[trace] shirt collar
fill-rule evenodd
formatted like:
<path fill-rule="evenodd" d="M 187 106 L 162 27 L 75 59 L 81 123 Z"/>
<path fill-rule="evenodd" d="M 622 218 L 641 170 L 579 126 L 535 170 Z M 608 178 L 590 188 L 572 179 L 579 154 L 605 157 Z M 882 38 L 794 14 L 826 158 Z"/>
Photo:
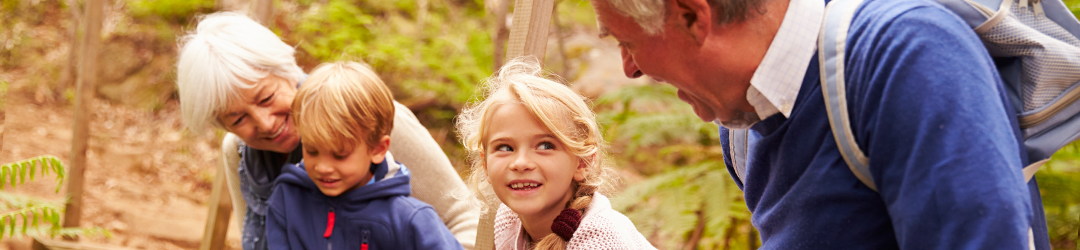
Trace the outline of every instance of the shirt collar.
<path fill-rule="evenodd" d="M 805 75 L 809 63 L 817 48 L 817 40 L 824 14 L 825 2 L 818 0 L 790 0 L 784 19 L 764 57 L 751 79 L 751 85 L 747 91 L 747 100 L 754 107 L 758 117 L 763 120 L 777 113 L 782 113 L 785 117 L 789 117 Z"/>

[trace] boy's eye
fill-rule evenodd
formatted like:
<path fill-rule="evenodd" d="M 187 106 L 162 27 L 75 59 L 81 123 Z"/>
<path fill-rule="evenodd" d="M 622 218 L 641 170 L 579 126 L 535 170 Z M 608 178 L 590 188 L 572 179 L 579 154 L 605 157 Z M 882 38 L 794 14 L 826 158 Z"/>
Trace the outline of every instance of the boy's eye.
<path fill-rule="evenodd" d="M 348 158 L 349 154 L 345 154 L 335 153 L 333 155 L 334 159 L 339 160 L 343 160 L 347 158 Z"/>
<path fill-rule="evenodd" d="M 496 151 L 502 151 L 513 152 L 513 148 L 508 145 L 502 144 L 504 145 L 500 145 L 495 148 Z"/>
<path fill-rule="evenodd" d="M 312 156 L 316 156 L 318 155 L 318 151 L 317 151 L 307 150 L 309 151 L 305 151 L 308 155 Z"/>
<path fill-rule="evenodd" d="M 553 143 L 549 142 L 541 142 L 537 147 L 538 150 L 551 150 L 555 149 L 555 147 Z"/>

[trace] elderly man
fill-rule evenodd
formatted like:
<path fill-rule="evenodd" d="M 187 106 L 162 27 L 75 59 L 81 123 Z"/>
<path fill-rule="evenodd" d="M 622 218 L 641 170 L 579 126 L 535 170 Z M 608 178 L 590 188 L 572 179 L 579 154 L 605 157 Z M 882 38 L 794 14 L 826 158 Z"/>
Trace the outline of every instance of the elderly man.
<path fill-rule="evenodd" d="M 602 36 L 615 37 L 622 51 L 624 71 L 629 78 L 648 76 L 679 88 L 678 97 L 691 105 L 701 120 L 719 123 L 725 152 L 732 152 L 728 140 L 729 129 L 749 129 L 752 142 L 746 152 L 745 168 L 735 171 L 729 154 L 724 154 L 729 171 L 743 191 L 755 227 L 759 230 L 764 249 L 1027 249 L 1033 245 L 1049 249 L 1040 204 L 1032 205 L 1035 185 L 1025 185 L 1021 169 L 1020 144 L 1011 105 L 992 61 L 976 34 L 951 12 L 931 0 L 865 0 L 854 13 L 847 42 L 846 70 L 840 73 L 847 81 L 846 98 L 855 141 L 870 159 L 871 176 L 876 190 L 860 181 L 842 157 L 831 129 L 822 92 L 817 48 L 826 2 L 819 0 L 593 0 Z"/>

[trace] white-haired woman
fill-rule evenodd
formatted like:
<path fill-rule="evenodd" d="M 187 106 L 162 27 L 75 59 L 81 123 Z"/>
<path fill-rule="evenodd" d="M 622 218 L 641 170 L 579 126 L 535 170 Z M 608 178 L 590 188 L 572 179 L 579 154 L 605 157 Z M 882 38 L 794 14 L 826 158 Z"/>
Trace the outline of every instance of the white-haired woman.
<path fill-rule="evenodd" d="M 209 126 L 223 129 L 241 138 L 239 172 L 240 189 L 247 206 L 243 222 L 242 243 L 244 249 L 266 249 L 265 226 L 266 202 L 273 189 L 272 185 L 284 164 L 299 162 L 302 157 L 299 137 L 292 122 L 290 105 L 297 89 L 306 76 L 295 62 L 293 47 L 284 43 L 273 32 L 246 16 L 227 12 L 208 15 L 199 22 L 195 30 L 181 39 L 178 66 L 178 85 L 181 108 L 184 120 L 193 131 L 200 131 Z M 410 110 L 395 101 L 396 111 L 390 153 L 410 168 L 413 174 L 412 196 L 432 205 L 459 242 L 468 250 L 474 246 L 479 209 L 468 199 L 461 199 L 470 193 L 443 152 Z"/>

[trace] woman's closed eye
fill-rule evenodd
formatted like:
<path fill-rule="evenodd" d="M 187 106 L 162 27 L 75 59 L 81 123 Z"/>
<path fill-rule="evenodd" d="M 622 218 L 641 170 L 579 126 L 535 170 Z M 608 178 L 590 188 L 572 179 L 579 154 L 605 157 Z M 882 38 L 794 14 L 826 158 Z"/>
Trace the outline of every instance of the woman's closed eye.
<path fill-rule="evenodd" d="M 242 122 L 246 115 L 241 115 L 233 122 L 231 126 L 235 126 L 234 127 L 238 125 Z"/>
<path fill-rule="evenodd" d="M 261 100 L 260 103 L 262 105 L 269 104 L 274 96 L 274 94 L 272 94 L 267 97 Z"/>

